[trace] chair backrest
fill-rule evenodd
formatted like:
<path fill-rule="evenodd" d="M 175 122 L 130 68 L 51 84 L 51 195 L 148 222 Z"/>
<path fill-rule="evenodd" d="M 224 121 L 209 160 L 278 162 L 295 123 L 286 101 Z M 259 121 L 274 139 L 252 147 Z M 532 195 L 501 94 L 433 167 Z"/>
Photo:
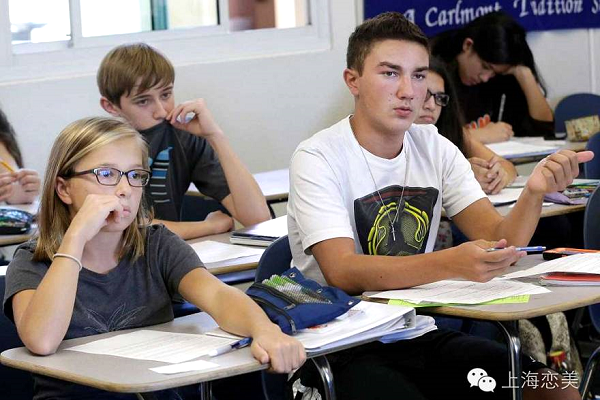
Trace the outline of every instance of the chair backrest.
<path fill-rule="evenodd" d="M 600 179 L 600 132 L 591 137 L 586 146 L 586 149 L 594 152 L 596 156 L 592 160 L 584 164 L 583 165 L 585 178 L 590 179 Z"/>
<path fill-rule="evenodd" d="M 279 238 L 272 243 L 263 253 L 258 264 L 255 277 L 255 282 L 259 282 L 270 277 L 274 274 L 279 274 L 290 268 L 290 264 L 292 257 L 288 236 L 287 235 Z"/>
<path fill-rule="evenodd" d="M 600 188 L 597 188 L 588 199 L 584 216 L 584 247 L 587 249 L 595 249 L 600 250 Z"/>
<path fill-rule="evenodd" d="M 555 122 L 555 132 L 566 132 L 565 120 L 568 120 L 593 115 L 600 115 L 600 96 L 592 93 L 577 93 L 565 97 L 556 106 L 554 114 Z"/>
<path fill-rule="evenodd" d="M 2 398 L 19 400 L 24 399 L 32 399 L 33 395 L 33 380 L 31 374 L 27 372 L 0 365 L 0 391 Z M 0 313 L 0 352 L 12 348 L 24 346 L 18 335 L 16 329 L 12 322 L 2 313 Z M 0 299 L 3 299 L 5 290 L 5 275 L 0 275 Z"/>
<path fill-rule="evenodd" d="M 279 274 L 290 268 L 290 264 L 292 256 L 287 234 L 279 238 L 272 243 L 263 253 L 258 264 L 255 277 L 255 282 L 261 282 L 262 280 L 270 278 L 274 274 Z M 261 375 L 264 396 L 269 400 L 281 399 L 285 398 L 285 388 L 287 377 L 285 374 L 276 374 L 266 373 L 263 371 Z"/>

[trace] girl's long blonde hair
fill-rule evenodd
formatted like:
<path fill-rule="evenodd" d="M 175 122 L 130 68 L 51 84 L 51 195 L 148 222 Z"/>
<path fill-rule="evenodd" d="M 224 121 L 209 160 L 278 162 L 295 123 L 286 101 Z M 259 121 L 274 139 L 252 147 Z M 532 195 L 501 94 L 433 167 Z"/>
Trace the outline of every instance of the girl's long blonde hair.
<path fill-rule="evenodd" d="M 67 176 L 73 172 L 76 164 L 94 150 L 121 139 L 132 138 L 138 142 L 142 155 L 142 164 L 144 169 L 148 169 L 148 148 L 147 144 L 138 132 L 128 124 L 118 119 L 106 117 L 89 117 L 71 123 L 59 134 L 54 143 L 48 161 L 38 216 L 38 225 L 39 233 L 33 260 L 40 261 L 51 260 L 61 244 L 63 237 L 71 222 L 71 217 L 68 206 L 60 200 L 56 192 L 57 177 Z M 125 254 L 131 254 L 134 260 L 143 255 L 145 248 L 145 228 L 153 218 L 146 204 L 143 194 L 135 220 L 124 232 L 118 256 L 120 260 Z"/>

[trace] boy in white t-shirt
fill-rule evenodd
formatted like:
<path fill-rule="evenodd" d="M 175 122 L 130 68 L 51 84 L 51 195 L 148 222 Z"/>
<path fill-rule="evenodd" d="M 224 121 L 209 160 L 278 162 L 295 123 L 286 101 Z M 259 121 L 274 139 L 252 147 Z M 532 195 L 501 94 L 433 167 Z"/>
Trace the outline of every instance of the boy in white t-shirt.
<path fill-rule="evenodd" d="M 565 188 L 578 173 L 578 163 L 589 161 L 593 153 L 562 151 L 550 156 L 536 166 L 519 200 L 509 215 L 504 218 L 497 213 L 474 178 L 468 162 L 457 148 L 436 131 L 434 125 L 412 125 L 427 95 L 426 78 L 429 60 L 427 37 L 399 13 L 387 13 L 361 24 L 350 37 L 344 79 L 355 99 L 355 113 L 300 144 L 290 163 L 291 188 L 288 209 L 289 237 L 295 264 L 309 277 L 352 293 L 408 287 L 453 278 L 485 282 L 500 274 L 525 254 L 517 251 L 514 246 L 527 244 L 538 222 L 544 194 Z M 389 344 L 375 343 L 335 355 L 331 360 L 336 376 L 336 391 L 340 399 L 408 398 L 412 399 L 443 398 L 450 392 L 462 399 L 509 398 L 508 354 L 505 347 L 495 342 L 450 331 L 438 330 L 416 339 Z M 523 371 L 545 374 L 558 384 L 555 390 L 543 385 L 524 387 L 525 399 L 580 399 L 576 388 L 562 383 L 561 376 L 526 356 L 521 359 Z M 449 249 L 432 253 L 442 206 L 466 236 L 477 240 Z M 475 368 L 482 368 L 498 383 L 494 392 L 483 392 L 479 387 L 470 385 L 466 377 Z M 491 247 L 506 248 L 487 253 Z"/>

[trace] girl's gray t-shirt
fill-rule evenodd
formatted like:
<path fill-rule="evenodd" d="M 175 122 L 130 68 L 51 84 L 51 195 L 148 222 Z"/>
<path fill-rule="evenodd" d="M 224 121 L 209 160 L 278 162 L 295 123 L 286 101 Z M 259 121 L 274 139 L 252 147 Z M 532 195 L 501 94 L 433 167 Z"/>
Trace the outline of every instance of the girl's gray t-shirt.
<path fill-rule="evenodd" d="M 124 257 L 115 268 L 107 274 L 98 274 L 84 268 L 80 273 L 72 318 L 65 339 L 77 338 L 107 332 L 153 325 L 170 321 L 174 318 L 172 307 L 172 299 L 177 295 L 180 281 L 187 273 L 203 265 L 195 251 L 185 242 L 162 225 L 155 225 L 147 228 L 145 254 L 132 263 L 129 256 Z M 13 260 L 9 265 L 7 270 L 5 295 L 3 304 L 4 314 L 14 322 L 12 307 L 12 296 L 23 290 L 36 289 L 50 266 L 50 262 L 37 262 L 32 260 L 35 242 L 28 242 L 18 247 Z M 54 398 L 95 398 L 92 393 L 100 394 L 94 389 L 35 375 L 36 391 L 35 399 Z"/>

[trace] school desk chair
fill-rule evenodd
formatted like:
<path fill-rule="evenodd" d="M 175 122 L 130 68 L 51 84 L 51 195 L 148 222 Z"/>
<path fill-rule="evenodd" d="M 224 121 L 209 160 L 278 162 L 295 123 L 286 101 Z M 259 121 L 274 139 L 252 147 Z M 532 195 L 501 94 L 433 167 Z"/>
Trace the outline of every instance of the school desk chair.
<path fill-rule="evenodd" d="M 590 138 L 586 146 L 586 150 L 593 151 L 595 155 L 594 159 L 588 162 L 583 164 L 584 171 L 584 175 L 586 179 L 600 179 L 600 132 Z"/>
<path fill-rule="evenodd" d="M 589 198 L 584 215 L 584 247 L 587 249 L 595 249 L 600 250 L 600 190 L 598 187 Z M 598 362 L 600 358 L 600 347 L 598 347 L 589 358 L 581 381 L 580 390 L 583 399 L 586 399 L 591 386 Z M 589 315 L 593 326 L 598 333 L 600 333 L 600 303 L 588 306 Z"/>
<path fill-rule="evenodd" d="M 255 282 L 259 282 L 270 277 L 275 274 L 280 274 L 291 267 L 292 255 L 287 234 L 274 241 L 264 252 L 259 261 L 255 277 Z M 285 390 L 287 379 L 287 374 L 275 374 L 267 373 L 263 371 L 261 377 L 265 397 L 269 400 L 274 400 L 286 398 L 285 394 Z M 329 363 L 324 355 L 310 359 L 315 366 L 323 386 L 325 400 L 335 400 L 335 394 L 333 382 L 333 377 Z M 300 370 L 304 370 L 309 367 L 305 364 Z"/>
<path fill-rule="evenodd" d="M 33 397 L 33 379 L 30 373 L 16 369 L 0 365 L 0 393 L 2 393 L 2 398 L 14 400 L 31 400 Z M 9 349 L 23 346 L 23 344 L 18 336 L 15 326 L 2 312 L 0 315 L 0 352 Z M 3 299 L 5 290 L 5 276 L 0 274 L 0 299 Z"/>
<path fill-rule="evenodd" d="M 600 114 L 600 96 L 592 93 L 578 93 L 567 96 L 559 101 L 554 111 L 555 127 L 555 132 L 566 132 L 565 121 L 577 118 Z"/>

